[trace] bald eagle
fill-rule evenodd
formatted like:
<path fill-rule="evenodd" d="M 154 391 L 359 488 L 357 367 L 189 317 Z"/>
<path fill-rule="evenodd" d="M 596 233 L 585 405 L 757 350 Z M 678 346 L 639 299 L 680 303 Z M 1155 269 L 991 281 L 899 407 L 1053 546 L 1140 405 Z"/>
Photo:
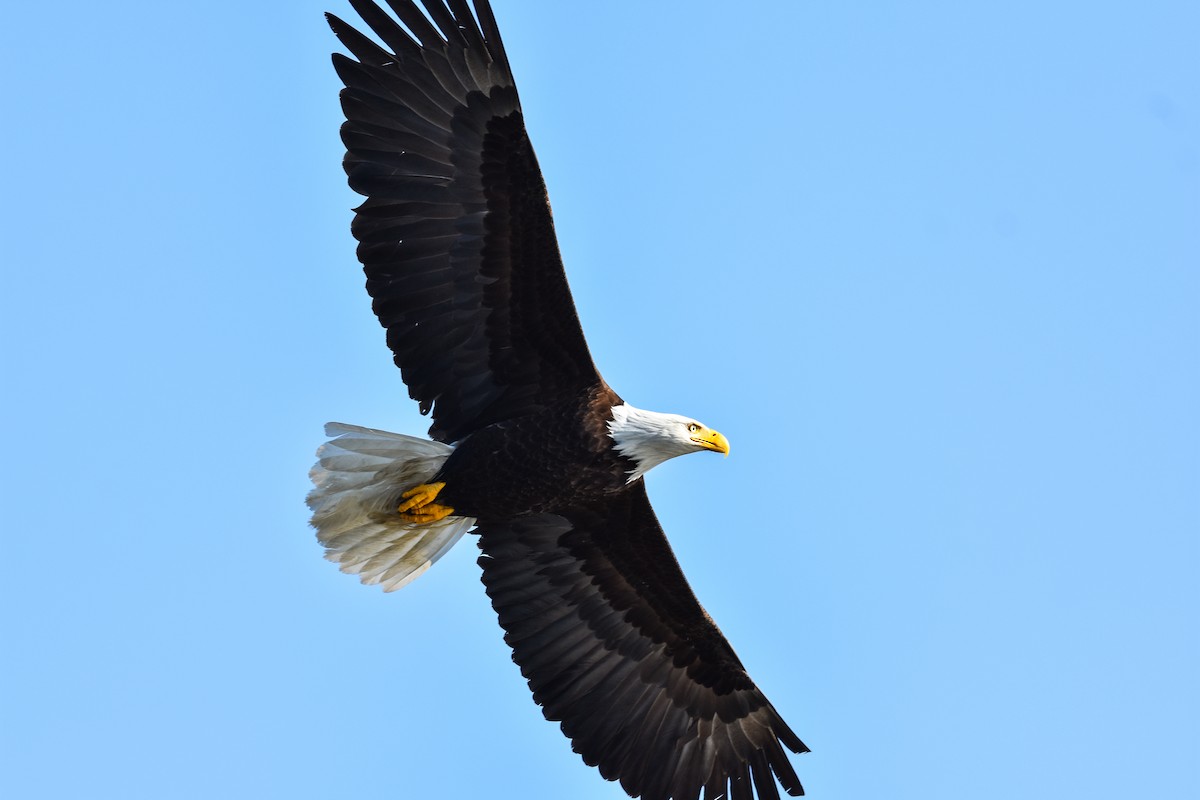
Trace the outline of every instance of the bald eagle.
<path fill-rule="evenodd" d="M 686 582 L 648 500 L 643 475 L 659 463 L 691 452 L 729 453 L 726 437 L 692 418 L 634 408 L 605 383 L 592 362 L 564 275 L 543 178 L 525 129 L 518 94 L 494 17 L 486 0 L 433 0 L 387 0 L 395 18 L 369 0 L 350 1 L 382 45 L 330 14 L 328 23 L 354 58 L 335 53 L 332 61 L 342 81 L 344 164 L 351 188 L 366 197 L 351 223 L 373 305 L 412 399 L 433 419 L 428 440 L 341 424 L 328 425 L 308 500 L 319 541 L 342 570 L 391 592 L 418 577 L 472 528 L 478 536 L 483 582 L 518 664 L 546 718 L 558 722 L 577 753 L 636 798 L 778 798 L 777 782 L 792 796 L 804 792 L 784 750 L 808 751 L 756 685 Z"/>

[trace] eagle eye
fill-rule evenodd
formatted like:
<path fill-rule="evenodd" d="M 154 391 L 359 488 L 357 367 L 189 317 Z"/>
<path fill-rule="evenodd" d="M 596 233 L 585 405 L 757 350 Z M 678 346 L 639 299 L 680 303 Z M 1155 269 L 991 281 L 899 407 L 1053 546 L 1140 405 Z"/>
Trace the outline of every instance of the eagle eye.
<path fill-rule="evenodd" d="M 687 429 L 689 433 L 695 433 L 699 431 L 701 426 L 694 422 L 687 425 Z"/>

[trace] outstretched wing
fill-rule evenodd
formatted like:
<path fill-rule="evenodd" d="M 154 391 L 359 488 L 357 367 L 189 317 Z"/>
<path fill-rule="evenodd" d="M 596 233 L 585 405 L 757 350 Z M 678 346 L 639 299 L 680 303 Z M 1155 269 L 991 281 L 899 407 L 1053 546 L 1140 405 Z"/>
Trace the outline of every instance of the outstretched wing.
<path fill-rule="evenodd" d="M 410 0 L 388 0 L 403 26 L 369 0 L 350 1 L 388 50 L 332 15 L 327 16 L 336 35 L 358 60 L 335 53 L 334 64 L 346 87 L 340 97 L 347 120 L 342 129 L 350 187 L 368 198 L 356 211 L 353 228 L 373 305 L 413 399 L 433 417 L 430 437 L 450 443 L 485 425 L 533 411 L 598 381 L 563 271 L 544 182 L 528 138 L 504 48 L 487 0 L 475 0 L 478 23 L 463 0 L 422 0 L 428 17 Z"/>
<path fill-rule="evenodd" d="M 648 501 L 642 480 L 616 496 L 557 514 L 537 514 L 503 522 L 479 521 L 482 577 L 517 662 L 548 719 L 558 721 L 576 750 L 607 779 L 618 780 L 629 794 L 651 800 L 709 798 L 751 799 L 755 785 L 759 798 L 778 798 L 775 778 L 793 796 L 804 791 L 782 747 L 797 753 L 808 751 L 751 680 L 733 650 L 691 592 Z"/>

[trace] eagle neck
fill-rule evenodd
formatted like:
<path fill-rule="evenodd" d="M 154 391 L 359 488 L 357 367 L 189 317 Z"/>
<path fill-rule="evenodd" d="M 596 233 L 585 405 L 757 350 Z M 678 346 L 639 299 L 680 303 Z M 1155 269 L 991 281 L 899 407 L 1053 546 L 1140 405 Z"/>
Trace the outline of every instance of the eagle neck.
<path fill-rule="evenodd" d="M 671 425 L 677 425 L 680 418 L 674 415 L 640 409 L 625 403 L 612 406 L 611 416 L 607 424 L 609 437 L 613 440 L 612 449 L 634 467 L 627 472 L 626 484 L 633 483 L 651 469 L 672 458 L 689 452 L 689 448 L 681 448 L 675 439 L 664 434 Z"/>

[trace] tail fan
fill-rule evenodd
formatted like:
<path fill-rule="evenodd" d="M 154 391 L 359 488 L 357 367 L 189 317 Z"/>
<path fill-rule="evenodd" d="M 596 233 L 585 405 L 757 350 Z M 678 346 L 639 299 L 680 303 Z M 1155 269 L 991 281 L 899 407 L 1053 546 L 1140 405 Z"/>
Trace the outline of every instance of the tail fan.
<path fill-rule="evenodd" d="M 328 423 L 324 432 L 332 438 L 317 450 L 318 461 L 309 474 L 315 486 L 307 498 L 318 540 L 326 549 L 325 558 L 337 563 L 342 572 L 358 575 L 364 584 L 378 584 L 388 592 L 401 588 L 420 576 L 454 545 L 475 523 L 475 518 L 450 516 L 435 523 L 414 524 L 403 521 L 396 510 L 403 490 L 430 481 L 452 451 L 450 446 L 429 440 L 339 423 Z"/>

